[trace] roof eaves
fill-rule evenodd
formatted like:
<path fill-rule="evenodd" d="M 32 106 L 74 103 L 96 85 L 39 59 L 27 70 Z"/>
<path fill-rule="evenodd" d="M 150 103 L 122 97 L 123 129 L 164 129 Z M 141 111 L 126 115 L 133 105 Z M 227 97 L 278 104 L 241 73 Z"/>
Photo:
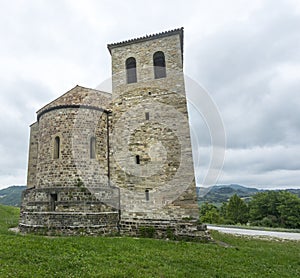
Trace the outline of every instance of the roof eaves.
<path fill-rule="evenodd" d="M 154 34 L 148 35 L 141 37 L 132 39 L 106 45 L 110 53 L 112 49 L 117 47 L 129 45 L 135 43 L 147 41 L 155 39 L 161 38 L 178 34 L 180 35 L 180 39 L 182 54 L 183 52 L 183 34 L 184 28 L 183 27 L 179 28 L 163 32 Z"/>

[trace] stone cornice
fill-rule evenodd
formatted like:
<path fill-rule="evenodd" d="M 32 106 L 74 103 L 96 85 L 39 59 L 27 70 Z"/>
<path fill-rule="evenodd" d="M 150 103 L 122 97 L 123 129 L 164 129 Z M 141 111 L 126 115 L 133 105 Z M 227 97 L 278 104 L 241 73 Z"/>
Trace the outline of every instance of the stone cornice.
<path fill-rule="evenodd" d="M 141 37 L 128 40 L 116 43 L 108 44 L 107 47 L 110 53 L 112 49 L 117 47 L 124 46 L 136 43 L 143 42 L 147 41 L 161 38 L 178 34 L 180 37 L 181 50 L 183 54 L 183 34 L 184 28 L 182 27 L 180 28 L 171 30 L 159 33 L 148 35 Z"/>
<path fill-rule="evenodd" d="M 55 110 L 68 108 L 83 109 L 87 109 L 101 111 L 105 113 L 110 113 L 110 111 L 99 107 L 86 105 L 74 105 L 70 104 L 72 105 L 64 105 L 54 106 L 47 109 L 43 110 L 39 113 L 37 115 L 37 121 L 39 121 L 40 117 L 45 114 L 51 111 Z"/>

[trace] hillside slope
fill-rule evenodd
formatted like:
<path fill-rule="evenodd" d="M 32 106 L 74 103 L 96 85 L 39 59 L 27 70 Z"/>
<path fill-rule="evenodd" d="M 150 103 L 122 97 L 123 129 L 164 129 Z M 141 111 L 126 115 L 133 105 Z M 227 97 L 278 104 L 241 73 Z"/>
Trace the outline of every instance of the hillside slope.
<path fill-rule="evenodd" d="M 0 234 L 9 232 L 8 231 L 8 228 L 15 227 L 18 225 L 19 215 L 20 211 L 19 208 L 14 207 L 10 206 L 0 205 Z"/>
<path fill-rule="evenodd" d="M 22 191 L 27 188 L 25 187 L 27 186 L 10 186 L 10 187 L 0 190 L 0 204 L 11 206 L 20 207 Z"/>
<path fill-rule="evenodd" d="M 228 185 L 217 185 L 207 188 L 201 188 L 198 190 L 198 194 L 199 202 L 201 203 L 205 202 L 214 203 L 220 203 L 227 202 L 230 198 L 232 196 L 235 194 L 242 198 L 246 198 L 251 196 L 255 194 L 260 191 L 256 188 L 251 188 L 240 185 L 235 184 L 232 184 Z"/>

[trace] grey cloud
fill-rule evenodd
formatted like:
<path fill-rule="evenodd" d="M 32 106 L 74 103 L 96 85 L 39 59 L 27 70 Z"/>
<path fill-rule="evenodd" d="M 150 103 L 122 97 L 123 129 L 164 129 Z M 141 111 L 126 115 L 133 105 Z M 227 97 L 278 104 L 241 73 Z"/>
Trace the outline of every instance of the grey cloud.
<path fill-rule="evenodd" d="M 271 86 L 272 82 L 278 78 L 276 70 L 283 62 L 300 63 L 300 38 L 298 30 L 300 23 L 300 18 L 292 15 L 283 10 L 269 19 L 265 13 L 263 19 L 254 17 L 242 26 L 231 26 L 222 32 L 214 34 L 212 38 L 201 44 L 198 62 L 199 72 L 198 76 L 210 89 L 217 103 L 222 103 L 219 107 L 225 123 L 227 131 L 229 147 L 233 147 L 272 144 L 288 139 L 285 132 L 290 132 L 292 128 L 298 129 L 297 112 L 300 103 L 297 96 L 300 87 L 298 83 L 293 89 L 287 84 L 278 94 Z M 273 104 L 268 101 L 268 97 L 272 100 Z"/>
<path fill-rule="evenodd" d="M 258 147 L 247 149 L 228 149 L 227 152 L 226 163 L 224 169 L 226 171 L 238 171 L 236 172 L 245 171 L 259 173 L 275 170 L 295 170 L 300 169 L 300 146 L 292 147 L 288 146 L 284 146 L 276 145 L 278 146 L 262 147 Z"/>
<path fill-rule="evenodd" d="M 224 88 L 233 84 L 237 84 L 243 87 L 244 78 L 252 74 L 256 74 L 260 75 L 262 71 L 272 71 L 274 66 L 278 65 L 278 63 L 289 61 L 300 61 L 300 55 L 299 51 L 300 41 L 300 36 L 298 30 L 300 23 L 300 17 L 292 12 L 292 7 L 287 6 L 280 8 L 272 3 L 264 8 L 261 12 L 252 16 L 248 21 L 242 22 L 234 22 L 230 25 L 207 37 L 202 38 L 200 42 L 195 40 L 194 43 L 198 45 L 193 47 L 197 49 L 198 55 L 195 53 L 197 61 L 197 69 L 199 79 L 208 84 L 209 88 L 216 93 Z M 271 11 L 276 9 L 276 13 Z"/>
<path fill-rule="evenodd" d="M 16 80 L 13 82 L 8 83 L 1 79 L 2 92 L 0 97 L 2 106 L 2 112 L 0 116 L 1 128 L 1 132 L 0 151 L 1 155 L 0 164 L 1 173 L 5 176 L 17 176 L 21 171 L 22 175 L 27 167 L 27 156 L 29 133 L 29 125 L 36 120 L 35 115 L 38 106 L 40 107 L 45 100 L 49 97 L 50 93 L 44 85 L 22 80 Z"/>
<path fill-rule="evenodd" d="M 283 75 L 287 74 L 286 65 L 295 65 L 294 74 L 300 66 L 300 18 L 289 1 L 265 1 L 253 2 L 219 1 L 171 2 L 153 1 L 146 6 L 142 1 L 106 1 L 86 1 L 83 6 L 77 1 L 52 1 L 47 4 L 28 1 L 18 1 L 18 5 L 12 2 L 2 4 L 0 23 L 1 27 L 0 34 L 4 39 L 0 46 L 0 57 L 3 62 L 0 68 L 1 78 L 0 83 L 1 93 L 0 98 L 5 107 L 0 117 L 2 130 L 1 134 L 0 149 L 2 156 L 0 163 L 2 171 L 0 175 L 1 181 L 8 181 L 4 173 L 14 173 L 15 177 L 26 171 L 29 126 L 35 119 L 35 111 L 39 108 L 77 84 L 89 87 L 96 86 L 110 74 L 110 56 L 106 48 L 106 44 L 178 27 L 185 26 L 185 69 L 200 84 L 207 88 L 218 106 L 224 122 L 227 136 L 228 154 L 221 182 L 239 182 L 246 184 L 290 184 L 297 185 L 298 158 L 300 129 L 299 122 L 300 114 L 299 79 L 285 80 Z M 208 168 L 211 152 L 211 141 L 209 130 L 199 113 L 191 108 L 190 120 L 195 134 L 193 142 L 194 154 L 197 159 L 197 168 L 200 183 Z M 290 148 L 288 152 L 280 151 L 283 145 Z M 221 13 L 215 6 L 222 7 Z M 251 11 L 246 10 L 251 5 Z"/>
<path fill-rule="evenodd" d="M 300 65 L 300 37 L 299 33 L 300 17 L 294 12 L 293 8 L 283 1 L 274 3 L 270 1 L 264 1 L 265 5 L 260 11 L 255 13 L 248 19 L 239 23 L 235 22 L 208 36 L 197 39 L 189 47 L 196 57 L 197 63 L 188 61 L 198 80 L 207 87 L 219 107 L 225 126 L 228 150 L 222 177 L 219 182 L 236 182 L 252 184 L 256 181 L 261 184 L 279 185 L 290 183 L 298 186 L 295 173 L 300 169 L 299 158 L 300 114 L 299 109 L 300 105 L 299 90 L 300 92 L 299 73 L 297 78 L 285 80 L 285 75 L 289 76 L 286 67 L 290 65 L 295 66 L 294 72 L 295 76 Z M 194 117 L 191 122 L 202 131 L 204 127 L 194 121 Z M 198 167 L 203 173 L 203 167 L 199 163 Z M 204 143 L 209 142 L 209 137 L 206 137 Z M 287 180 L 283 181 L 284 172 Z M 283 146 L 289 147 L 286 151 Z"/>

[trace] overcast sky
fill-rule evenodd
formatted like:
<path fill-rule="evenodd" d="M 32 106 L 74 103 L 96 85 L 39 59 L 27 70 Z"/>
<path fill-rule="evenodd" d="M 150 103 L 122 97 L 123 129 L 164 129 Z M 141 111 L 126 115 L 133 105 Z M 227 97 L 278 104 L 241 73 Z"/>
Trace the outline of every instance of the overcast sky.
<path fill-rule="evenodd" d="M 94 88 L 111 74 L 110 56 L 106 44 L 177 28 L 184 27 L 184 64 L 185 74 L 205 88 L 218 108 L 224 124 L 227 140 L 226 156 L 223 170 L 218 181 L 219 184 L 237 183 L 255 187 L 269 187 L 273 188 L 288 187 L 300 188 L 300 11 L 300 1 L 296 0 L 245 0 L 202 0 L 184 1 L 180 0 L 164 1 L 103 1 L 73 0 L 68 1 L 0 0 L 0 99 L 1 107 L 0 120 L 1 126 L 0 149 L 0 189 L 15 184 L 26 184 L 29 131 L 29 125 L 36 120 L 36 111 L 44 105 L 77 85 Z M 194 147 L 194 151 L 200 158 L 196 165 L 198 184 L 202 183 L 206 162 L 209 161 L 208 144 L 203 132 L 200 143 Z M 196 113 L 191 112 L 191 122 L 194 127 L 201 122 Z"/>

